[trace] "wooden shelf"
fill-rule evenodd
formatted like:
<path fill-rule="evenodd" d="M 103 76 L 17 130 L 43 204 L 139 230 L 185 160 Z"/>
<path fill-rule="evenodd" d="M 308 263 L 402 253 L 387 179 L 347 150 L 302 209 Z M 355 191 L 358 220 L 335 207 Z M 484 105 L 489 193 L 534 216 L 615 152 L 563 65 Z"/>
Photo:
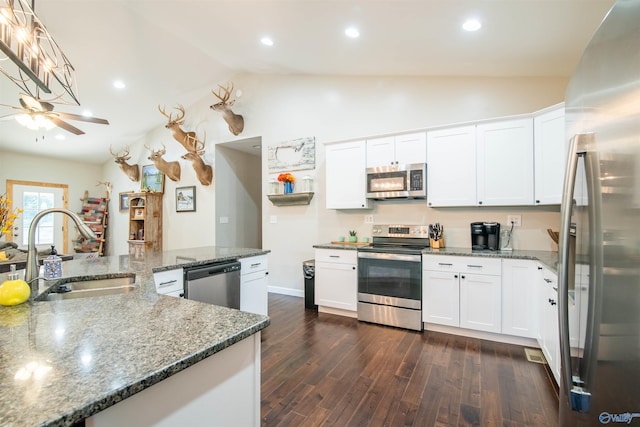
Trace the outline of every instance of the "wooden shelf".
<path fill-rule="evenodd" d="M 300 192 L 302 193 L 280 194 L 275 194 L 267 196 L 274 206 L 279 206 L 302 205 L 308 205 L 313 197 L 314 193 L 312 192 Z"/>

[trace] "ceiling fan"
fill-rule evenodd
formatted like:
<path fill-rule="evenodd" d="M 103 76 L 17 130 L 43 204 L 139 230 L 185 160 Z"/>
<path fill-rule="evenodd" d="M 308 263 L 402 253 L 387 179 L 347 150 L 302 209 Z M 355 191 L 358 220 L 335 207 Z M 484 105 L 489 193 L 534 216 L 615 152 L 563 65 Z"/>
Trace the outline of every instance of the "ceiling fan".
<path fill-rule="evenodd" d="M 50 129 L 55 126 L 77 135 L 83 135 L 85 132 L 70 124 L 62 119 L 83 121 L 92 123 L 109 125 L 108 121 L 104 119 L 68 113 L 54 111 L 54 104 L 37 99 L 29 95 L 21 94 L 19 100 L 21 107 L 5 105 L 21 112 L 0 117 L 2 119 L 13 117 L 21 124 L 32 129 L 38 129 L 43 128 Z"/>

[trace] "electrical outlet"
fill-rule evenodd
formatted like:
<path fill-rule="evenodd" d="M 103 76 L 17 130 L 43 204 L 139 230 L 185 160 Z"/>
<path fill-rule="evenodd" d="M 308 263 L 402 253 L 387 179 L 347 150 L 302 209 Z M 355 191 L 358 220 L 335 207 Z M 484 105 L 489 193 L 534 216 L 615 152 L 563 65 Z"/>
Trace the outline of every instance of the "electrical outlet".
<path fill-rule="evenodd" d="M 514 227 L 520 227 L 522 218 L 521 215 L 508 215 L 507 218 L 507 226 L 509 226 L 510 227 L 513 222 Z"/>
<path fill-rule="evenodd" d="M 367 224 L 373 224 L 374 220 L 373 219 L 373 215 L 365 215 L 364 219 L 364 223 Z"/>

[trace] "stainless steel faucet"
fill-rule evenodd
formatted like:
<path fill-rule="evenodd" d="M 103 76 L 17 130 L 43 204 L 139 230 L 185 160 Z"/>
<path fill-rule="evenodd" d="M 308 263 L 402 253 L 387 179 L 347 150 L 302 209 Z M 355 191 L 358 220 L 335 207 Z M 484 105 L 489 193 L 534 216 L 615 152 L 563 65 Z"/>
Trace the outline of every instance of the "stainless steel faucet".
<path fill-rule="evenodd" d="M 39 220 L 46 215 L 50 213 L 59 212 L 67 215 L 73 220 L 82 236 L 87 239 L 96 238 L 96 236 L 90 228 L 82 221 L 78 215 L 68 209 L 60 208 L 51 208 L 40 211 L 36 214 L 31 222 L 29 229 L 28 242 L 28 248 L 25 275 L 25 281 L 31 286 L 31 295 L 34 296 L 37 290 L 38 281 L 33 279 L 38 279 L 39 268 L 36 244 L 35 243 L 35 234 Z"/>

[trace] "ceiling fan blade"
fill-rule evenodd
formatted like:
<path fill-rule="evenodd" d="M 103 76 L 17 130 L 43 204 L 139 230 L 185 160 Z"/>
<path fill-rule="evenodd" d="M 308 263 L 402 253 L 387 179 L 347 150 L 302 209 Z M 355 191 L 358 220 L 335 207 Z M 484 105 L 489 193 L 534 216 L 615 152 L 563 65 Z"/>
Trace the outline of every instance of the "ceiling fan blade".
<path fill-rule="evenodd" d="M 32 97 L 27 95 L 21 94 L 20 97 L 20 103 L 24 108 L 40 112 L 45 111 L 49 111 L 51 110 L 46 110 L 43 106 L 39 101 Z M 47 104 L 53 108 L 52 104 L 46 103 Z"/>
<path fill-rule="evenodd" d="M 15 120 L 15 116 L 19 113 L 11 113 L 13 114 L 3 115 L 5 116 L 0 116 L 0 121 L 2 121 Z"/>
<path fill-rule="evenodd" d="M 69 113 L 55 112 L 54 114 L 62 118 L 74 120 L 78 120 L 92 123 L 109 125 L 109 122 L 105 119 L 93 117 L 86 117 L 86 116 Z"/>
<path fill-rule="evenodd" d="M 53 115 L 49 115 L 51 116 L 47 116 L 49 120 L 55 124 L 55 125 L 76 135 L 81 135 L 85 133 L 85 132 L 79 129 L 64 121 Z"/>

